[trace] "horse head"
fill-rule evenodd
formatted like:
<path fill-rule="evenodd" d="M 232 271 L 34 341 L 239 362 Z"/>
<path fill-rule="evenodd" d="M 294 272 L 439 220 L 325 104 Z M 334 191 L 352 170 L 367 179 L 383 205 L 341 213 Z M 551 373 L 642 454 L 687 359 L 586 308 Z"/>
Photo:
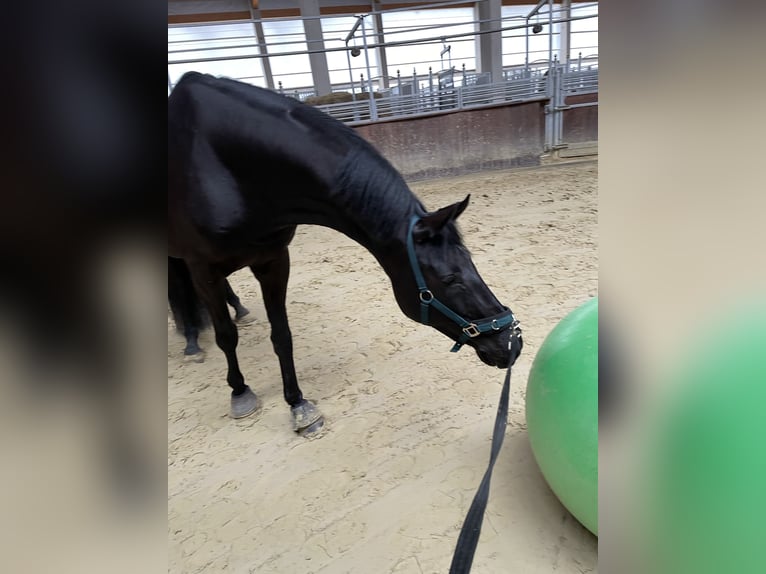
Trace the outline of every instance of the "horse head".
<path fill-rule="evenodd" d="M 470 194 L 464 200 L 424 215 L 412 215 L 405 239 L 409 272 L 408 279 L 395 282 L 394 291 L 399 305 L 408 317 L 433 327 L 455 341 L 452 351 L 457 351 L 464 344 L 473 347 L 481 360 L 488 365 L 504 368 L 513 363 L 520 354 L 523 344 L 518 323 L 509 308 L 501 304 L 480 276 L 456 228 L 455 221 L 468 205 Z"/>

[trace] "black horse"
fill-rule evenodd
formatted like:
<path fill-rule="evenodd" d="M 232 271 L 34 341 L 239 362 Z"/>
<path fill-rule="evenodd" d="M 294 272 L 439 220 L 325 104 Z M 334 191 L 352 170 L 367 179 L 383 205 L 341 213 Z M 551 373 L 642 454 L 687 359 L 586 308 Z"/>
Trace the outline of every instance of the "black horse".
<path fill-rule="evenodd" d="M 183 260 L 168 256 L 168 301 L 177 331 L 185 336 L 186 344 L 184 351 L 184 359 L 203 363 L 205 355 L 199 344 L 198 339 L 200 331 L 209 326 L 209 317 L 194 289 L 189 271 Z M 250 311 L 242 303 L 229 284 L 225 279 L 226 298 L 227 304 L 233 308 L 235 312 L 234 320 L 241 324 L 249 322 L 248 318 Z"/>
<path fill-rule="evenodd" d="M 271 331 L 271 340 L 281 368 L 285 400 L 291 408 L 295 431 L 308 434 L 322 426 L 322 417 L 314 405 L 303 398 L 295 372 L 292 341 L 285 305 L 290 262 L 288 248 L 298 224 L 317 224 L 338 230 L 368 249 L 389 276 L 398 305 L 407 317 L 430 325 L 455 341 L 454 351 L 464 343 L 474 348 L 483 363 L 502 368 L 515 361 L 523 345 L 521 338 L 510 338 L 508 329 L 518 329 L 518 322 L 481 279 L 454 223 L 467 206 L 470 198 L 429 213 L 408 187 L 399 173 L 368 143 L 347 126 L 312 107 L 270 91 L 235 81 L 191 72 L 182 77 L 168 99 L 168 185 L 169 255 L 186 260 L 194 286 L 210 311 L 218 346 L 224 351 L 228 365 L 227 380 L 232 389 L 230 416 L 243 417 L 256 411 L 260 403 L 245 382 L 235 353 L 239 335 L 226 307 L 226 276 L 248 265 L 260 284 Z"/>

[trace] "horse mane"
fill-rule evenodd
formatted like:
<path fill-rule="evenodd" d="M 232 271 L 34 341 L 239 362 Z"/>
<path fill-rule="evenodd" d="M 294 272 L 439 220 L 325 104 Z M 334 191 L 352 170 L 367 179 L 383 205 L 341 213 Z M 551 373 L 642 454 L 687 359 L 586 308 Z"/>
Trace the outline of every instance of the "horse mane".
<path fill-rule="evenodd" d="M 426 211 L 419 199 L 411 191 L 398 171 L 365 141 L 367 145 L 356 148 L 348 154 L 339 170 L 334 196 L 338 206 L 346 212 L 365 224 L 366 232 L 384 242 L 394 236 L 397 228 L 409 214 L 416 212 L 423 215 Z"/>

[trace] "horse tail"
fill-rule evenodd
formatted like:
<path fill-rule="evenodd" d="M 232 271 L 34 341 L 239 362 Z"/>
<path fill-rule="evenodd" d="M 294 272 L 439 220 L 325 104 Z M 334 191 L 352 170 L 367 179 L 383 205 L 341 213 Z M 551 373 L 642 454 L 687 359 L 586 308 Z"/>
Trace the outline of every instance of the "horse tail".
<path fill-rule="evenodd" d="M 178 332 L 183 334 L 186 329 L 202 330 L 209 325 L 209 316 L 194 287 L 188 267 L 183 260 L 168 256 L 168 299 L 172 315 Z"/>

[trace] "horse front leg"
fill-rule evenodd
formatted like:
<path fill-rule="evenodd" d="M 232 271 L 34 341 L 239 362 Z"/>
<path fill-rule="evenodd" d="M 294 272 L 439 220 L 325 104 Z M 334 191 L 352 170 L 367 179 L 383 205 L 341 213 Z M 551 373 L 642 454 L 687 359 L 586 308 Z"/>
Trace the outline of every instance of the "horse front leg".
<path fill-rule="evenodd" d="M 293 344 L 286 311 L 286 296 L 290 265 L 289 251 L 285 247 L 276 257 L 267 263 L 250 267 L 253 273 L 260 283 L 266 311 L 271 327 L 271 339 L 274 350 L 279 360 L 283 384 L 284 398 L 290 407 L 293 420 L 293 427 L 296 432 L 304 436 L 315 435 L 323 426 L 324 418 L 314 404 L 304 398 L 298 384 L 293 355 Z"/>
<path fill-rule="evenodd" d="M 228 311 L 226 299 L 226 279 L 221 275 L 215 273 L 206 266 L 197 266 L 189 265 L 193 281 L 198 293 L 208 308 L 214 327 L 216 342 L 220 349 L 224 352 L 228 365 L 227 381 L 232 390 L 230 409 L 230 417 L 235 418 L 243 418 L 256 412 L 260 407 L 260 401 L 248 386 L 244 383 L 244 378 L 239 368 L 236 352 L 236 347 L 238 343 L 238 335 L 236 327 Z"/>

